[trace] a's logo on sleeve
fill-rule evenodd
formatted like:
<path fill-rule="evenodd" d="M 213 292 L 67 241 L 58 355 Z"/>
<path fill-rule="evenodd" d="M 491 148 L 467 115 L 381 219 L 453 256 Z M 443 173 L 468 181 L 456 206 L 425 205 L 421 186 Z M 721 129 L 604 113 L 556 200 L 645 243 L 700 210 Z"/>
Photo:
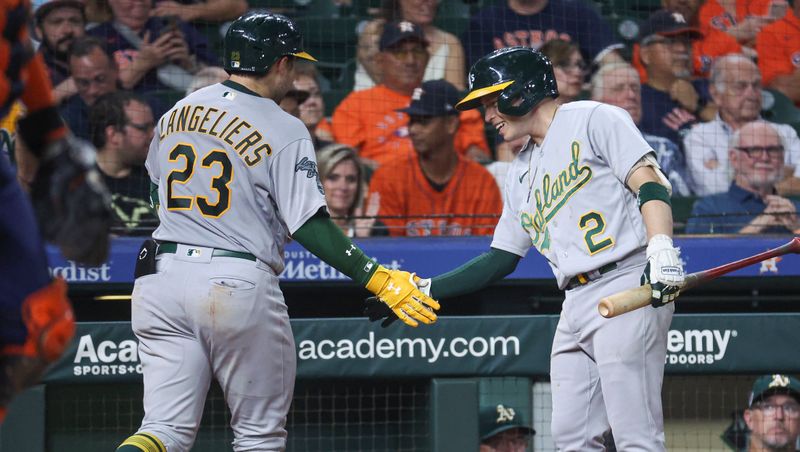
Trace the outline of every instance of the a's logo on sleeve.
<path fill-rule="evenodd" d="M 324 191 L 317 169 L 317 165 L 315 161 L 311 160 L 304 156 L 295 166 L 295 172 L 298 173 L 304 171 L 306 172 L 306 177 L 310 179 L 311 178 L 316 178 L 317 186 L 320 193 L 324 195 Z"/>

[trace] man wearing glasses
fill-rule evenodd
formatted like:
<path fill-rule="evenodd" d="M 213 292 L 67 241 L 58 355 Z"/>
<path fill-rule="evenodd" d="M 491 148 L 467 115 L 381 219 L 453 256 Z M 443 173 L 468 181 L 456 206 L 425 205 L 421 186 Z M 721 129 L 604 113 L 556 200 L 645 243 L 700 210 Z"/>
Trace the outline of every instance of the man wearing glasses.
<path fill-rule="evenodd" d="M 800 222 L 797 215 L 799 203 L 777 195 L 775 185 L 783 178 L 784 152 L 784 145 L 775 125 L 761 119 L 744 125 L 734 133 L 731 139 L 728 156 L 734 175 L 734 179 L 727 192 L 706 196 L 695 203 L 686 229 L 686 233 L 732 233 L 749 234 L 772 233 L 800 233 Z"/>
<path fill-rule="evenodd" d="M 96 165 L 112 196 L 112 209 L 115 225 L 124 228 L 115 232 L 131 233 L 138 227 L 156 226 L 156 218 L 149 204 L 149 181 L 143 167 L 153 135 L 154 127 L 154 119 L 151 109 L 143 98 L 131 92 L 119 90 L 99 97 L 91 107 L 89 118 L 92 142 L 97 149 Z"/>
<path fill-rule="evenodd" d="M 76 38 L 70 50 L 69 64 L 71 76 L 75 83 L 78 95 L 70 98 L 60 108 L 60 113 L 74 135 L 87 140 L 91 140 L 88 119 L 91 106 L 103 95 L 115 92 L 119 89 L 118 76 L 118 69 L 111 55 L 107 53 L 102 41 L 95 37 L 84 36 Z M 156 97 L 143 95 L 155 118 L 167 111 L 163 101 Z"/>
<path fill-rule="evenodd" d="M 744 419 L 750 431 L 748 446 L 748 452 L 762 452 L 795 451 L 800 433 L 800 381 L 793 377 L 788 375 L 775 374 L 762 376 L 755 381 L 751 395 L 749 407 L 744 412 Z"/>
<path fill-rule="evenodd" d="M 643 133 L 664 137 L 680 144 L 679 130 L 694 121 L 711 119 L 713 115 L 713 105 L 708 97 L 708 86 L 705 80 L 691 80 L 693 70 L 692 53 L 692 41 L 702 37 L 702 32 L 689 24 L 681 13 L 661 10 L 654 13 L 641 25 L 638 43 L 641 62 L 645 69 L 647 77 L 641 91 L 642 105 L 642 117 L 640 127 Z"/>
<path fill-rule="evenodd" d="M 731 164 L 728 160 L 730 139 L 733 133 L 747 123 L 759 119 L 762 107 L 761 73 L 755 63 L 743 55 L 733 54 L 718 58 L 713 64 L 710 73 L 710 93 L 719 110 L 715 118 L 710 122 L 694 125 L 683 141 L 689 173 L 693 184 L 693 191 L 700 196 L 722 193 L 728 190 L 731 180 Z M 800 182 L 800 141 L 792 126 L 772 123 L 779 135 L 784 146 L 784 171 L 777 187 L 781 193 L 796 192 L 796 188 Z"/>

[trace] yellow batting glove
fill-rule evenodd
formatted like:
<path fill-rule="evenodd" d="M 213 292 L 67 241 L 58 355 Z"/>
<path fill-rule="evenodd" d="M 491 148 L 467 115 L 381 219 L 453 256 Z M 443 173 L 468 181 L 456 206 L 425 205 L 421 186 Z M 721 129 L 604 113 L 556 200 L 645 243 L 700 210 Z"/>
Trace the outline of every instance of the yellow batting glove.
<path fill-rule="evenodd" d="M 367 283 L 366 288 L 374 294 L 396 314 L 398 318 L 408 325 L 414 327 L 419 326 L 417 321 L 427 324 L 434 323 L 438 319 L 433 310 L 437 310 L 441 307 L 438 302 L 422 292 L 417 287 L 415 282 L 421 279 L 406 271 L 391 270 L 380 265 Z"/>

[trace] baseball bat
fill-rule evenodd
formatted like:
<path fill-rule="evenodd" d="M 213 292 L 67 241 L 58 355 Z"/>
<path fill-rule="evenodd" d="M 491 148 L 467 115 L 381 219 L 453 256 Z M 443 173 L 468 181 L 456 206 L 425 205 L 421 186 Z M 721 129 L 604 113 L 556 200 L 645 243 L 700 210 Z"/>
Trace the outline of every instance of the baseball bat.
<path fill-rule="evenodd" d="M 690 274 L 685 277 L 685 282 L 681 289 L 682 292 L 726 274 L 753 264 L 775 257 L 791 253 L 800 254 L 800 237 L 796 237 L 787 243 L 778 247 L 746 258 L 709 269 Z M 649 305 L 651 300 L 651 286 L 648 284 L 621 292 L 602 298 L 597 308 L 604 318 L 611 318 L 642 307 Z"/>

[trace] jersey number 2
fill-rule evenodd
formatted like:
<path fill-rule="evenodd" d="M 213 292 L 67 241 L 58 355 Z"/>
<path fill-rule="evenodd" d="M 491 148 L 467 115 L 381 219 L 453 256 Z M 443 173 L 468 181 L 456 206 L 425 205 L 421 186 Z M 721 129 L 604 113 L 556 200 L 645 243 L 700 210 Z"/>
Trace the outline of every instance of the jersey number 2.
<path fill-rule="evenodd" d="M 610 236 L 602 239 L 596 237 L 604 232 L 605 228 L 605 221 L 600 213 L 594 211 L 590 211 L 582 216 L 579 221 L 579 226 L 581 230 L 586 230 L 584 237 L 585 242 L 588 248 L 590 255 L 593 255 L 612 246 L 614 242 Z"/>
<path fill-rule="evenodd" d="M 178 196 L 173 193 L 173 184 L 187 184 L 194 173 L 197 154 L 193 146 L 182 143 L 175 146 L 169 153 L 169 162 L 175 162 L 182 158 L 185 164 L 183 168 L 171 170 L 167 178 L 167 210 L 191 210 L 195 204 L 203 216 L 217 218 L 224 214 L 230 207 L 230 190 L 229 186 L 233 175 L 233 167 L 224 150 L 217 149 L 209 152 L 201 159 L 201 168 L 210 168 L 218 164 L 221 169 L 219 175 L 211 179 L 211 189 L 218 193 L 216 203 L 210 203 L 208 197 L 202 196 Z"/>

